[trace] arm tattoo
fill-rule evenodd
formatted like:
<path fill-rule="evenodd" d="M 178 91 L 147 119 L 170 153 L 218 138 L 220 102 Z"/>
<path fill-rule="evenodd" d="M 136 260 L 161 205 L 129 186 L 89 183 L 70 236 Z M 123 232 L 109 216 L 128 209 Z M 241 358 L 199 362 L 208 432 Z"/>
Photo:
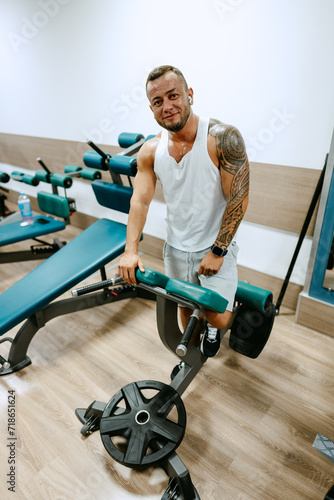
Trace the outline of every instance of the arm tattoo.
<path fill-rule="evenodd" d="M 221 227 L 216 240 L 222 246 L 228 246 L 231 242 L 237 230 L 244 215 L 246 207 L 245 203 L 249 190 L 249 166 L 244 142 L 240 133 L 236 128 L 222 123 L 215 120 L 210 120 L 209 133 L 215 140 L 216 153 L 218 159 L 222 182 L 223 191 L 227 195 L 228 199 L 227 205 L 223 215 Z M 226 181 L 226 172 L 230 178 Z"/>

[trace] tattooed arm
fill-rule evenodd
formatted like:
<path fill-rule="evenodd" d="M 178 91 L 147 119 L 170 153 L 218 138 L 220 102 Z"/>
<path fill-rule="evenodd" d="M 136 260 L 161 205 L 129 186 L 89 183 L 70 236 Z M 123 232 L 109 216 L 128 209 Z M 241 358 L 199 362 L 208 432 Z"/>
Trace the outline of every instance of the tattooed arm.
<path fill-rule="evenodd" d="M 210 155 L 219 169 L 220 173 L 223 192 L 227 198 L 227 205 L 224 213 L 222 217 L 221 227 L 216 239 L 215 244 L 226 249 L 233 239 L 247 208 L 248 203 L 249 185 L 249 165 L 244 142 L 240 133 L 235 127 L 221 123 L 215 120 L 210 120 L 209 129 L 209 136 L 208 147 Z M 201 274 L 209 275 L 217 273 L 223 263 L 224 258 L 214 256 L 210 250 L 203 260 L 198 271 Z"/>
<path fill-rule="evenodd" d="M 234 127 L 212 121 L 210 122 L 209 133 L 215 140 L 216 154 L 220 171 L 223 191 L 227 198 L 228 202 L 224 213 L 220 230 L 216 240 L 216 244 L 222 247 L 227 247 L 232 240 L 238 228 L 247 208 L 249 188 L 249 166 L 244 142 L 239 131 Z"/>

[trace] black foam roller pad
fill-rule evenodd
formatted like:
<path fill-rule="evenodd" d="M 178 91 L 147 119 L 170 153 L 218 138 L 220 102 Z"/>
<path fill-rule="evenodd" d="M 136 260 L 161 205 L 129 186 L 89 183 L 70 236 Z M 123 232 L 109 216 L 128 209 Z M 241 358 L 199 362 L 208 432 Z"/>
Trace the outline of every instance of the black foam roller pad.
<path fill-rule="evenodd" d="M 0 172 L 0 181 L 4 183 L 5 183 L 9 182 L 10 178 L 10 177 L 7 173 L 3 172 Z"/>

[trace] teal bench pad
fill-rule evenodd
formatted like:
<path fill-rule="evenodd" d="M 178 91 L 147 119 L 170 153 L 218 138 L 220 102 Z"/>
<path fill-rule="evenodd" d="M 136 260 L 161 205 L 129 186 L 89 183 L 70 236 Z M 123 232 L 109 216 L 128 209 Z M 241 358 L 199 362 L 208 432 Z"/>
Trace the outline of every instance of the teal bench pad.
<path fill-rule="evenodd" d="M 182 280 L 174 279 L 169 279 L 169 280 L 165 288 L 167 292 L 178 296 L 185 299 L 193 302 L 202 306 L 203 307 L 208 308 L 221 313 L 225 312 L 228 300 L 223 297 L 216 292 L 212 290 L 207 289 L 198 285 L 192 284 Z"/>
<path fill-rule="evenodd" d="M 61 196 L 57 194 L 44 192 L 45 191 L 40 191 L 37 195 L 37 199 L 40 210 L 50 215 L 54 215 L 58 217 L 61 217 L 65 219 L 69 217 L 70 215 L 68 200 L 66 197 Z"/>
<path fill-rule="evenodd" d="M 22 227 L 20 225 L 22 221 L 14 222 L 0 226 L 0 246 L 3 246 L 22 241 L 35 238 L 41 236 L 51 233 L 64 230 L 67 225 L 62 221 L 56 220 L 50 217 L 38 215 L 39 216 L 34 216 L 34 224 Z"/>
<path fill-rule="evenodd" d="M 133 188 L 129 186 L 120 185 L 100 180 L 96 180 L 92 182 L 92 186 L 96 199 L 101 206 L 125 213 L 129 213 L 130 207 L 130 202 L 133 192 Z"/>
<path fill-rule="evenodd" d="M 124 252 L 126 240 L 126 225 L 106 219 L 101 219 L 94 223 L 66 245 L 15 284 L 0 295 L 0 336 L 47 305 L 52 301 L 92 274 L 100 269 L 109 262 Z"/>
<path fill-rule="evenodd" d="M 169 293 L 198 304 L 204 307 L 209 308 L 222 313 L 225 311 L 228 301 L 216 292 L 207 289 L 198 285 L 192 284 L 182 280 L 168 278 L 167 276 L 163 274 L 145 267 L 145 272 L 143 273 L 138 269 L 136 273 L 137 281 L 147 284 L 147 285 L 159 287 L 164 289 Z"/>
<path fill-rule="evenodd" d="M 166 275 L 145 267 L 145 272 L 143 273 L 138 269 L 136 273 L 136 277 L 139 283 L 141 282 L 151 286 L 156 286 L 164 289 L 168 292 L 176 295 L 180 297 L 194 302 L 200 305 L 217 311 L 222 313 L 225 311 L 228 301 L 218 293 L 207 289 L 198 285 L 192 284 L 182 280 L 170 279 Z M 239 281 L 236 296 L 236 301 L 245 304 L 262 312 L 266 312 L 272 302 L 273 298 L 272 292 L 249 284 L 245 282 Z"/>
<path fill-rule="evenodd" d="M 136 278 L 139 283 L 141 282 L 148 285 L 153 286 L 159 287 L 164 289 L 169 279 L 166 275 L 163 274 L 149 268 L 145 267 L 145 272 L 141 272 L 138 268 L 136 274 Z"/>

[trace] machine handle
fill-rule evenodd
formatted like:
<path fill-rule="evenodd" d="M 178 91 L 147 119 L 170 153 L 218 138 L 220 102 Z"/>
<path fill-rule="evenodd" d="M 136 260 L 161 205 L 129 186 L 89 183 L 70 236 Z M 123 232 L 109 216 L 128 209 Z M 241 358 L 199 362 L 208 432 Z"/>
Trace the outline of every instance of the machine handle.
<path fill-rule="evenodd" d="M 96 291 L 124 282 L 122 278 L 120 276 L 116 276 L 115 278 L 108 279 L 106 280 L 81 287 L 77 289 L 72 290 L 71 293 L 73 297 L 77 297 L 82 295 Z"/>
<path fill-rule="evenodd" d="M 42 160 L 39 156 L 37 159 L 36 157 L 36 160 L 49 175 L 52 175 L 52 173 Z"/>
<path fill-rule="evenodd" d="M 186 355 L 188 345 L 193 334 L 196 326 L 197 325 L 200 313 L 200 308 L 196 308 L 193 312 L 189 319 L 183 334 L 180 342 L 176 349 L 176 354 L 182 357 Z"/>
<path fill-rule="evenodd" d="M 96 145 L 93 141 L 89 140 L 87 140 L 87 144 L 95 151 L 106 161 L 110 158 L 110 155 L 108 155 Z"/>

